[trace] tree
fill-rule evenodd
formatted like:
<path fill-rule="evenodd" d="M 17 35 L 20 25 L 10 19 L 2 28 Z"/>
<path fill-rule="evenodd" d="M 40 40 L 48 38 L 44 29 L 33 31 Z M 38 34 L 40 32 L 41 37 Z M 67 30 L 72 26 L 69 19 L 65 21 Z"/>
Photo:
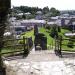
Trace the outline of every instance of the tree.
<path fill-rule="evenodd" d="M 58 32 L 61 32 L 61 28 L 62 27 L 58 26 Z"/>
<path fill-rule="evenodd" d="M 44 7 L 42 11 L 43 11 L 43 14 L 47 14 L 49 11 L 48 5 L 47 7 Z"/>
<path fill-rule="evenodd" d="M 15 13 L 18 13 L 18 11 L 22 11 L 20 12 L 24 13 L 31 12 L 29 13 L 34 14 L 38 11 L 42 11 L 42 9 L 37 7 L 31 7 L 25 6 L 22 6 L 18 7 L 14 7 L 13 9 Z"/>
<path fill-rule="evenodd" d="M 67 45 L 69 48 L 73 48 L 73 46 L 74 42 L 71 40 L 70 39 Z"/>
<path fill-rule="evenodd" d="M 5 23 L 7 18 L 7 16 L 10 6 L 10 0 L 0 0 L 0 70 L 3 66 L 3 64 L 1 55 L 1 51 L 3 47 L 3 36 L 6 25 Z"/>
<path fill-rule="evenodd" d="M 52 26 L 50 34 L 51 37 L 56 38 L 54 37 L 58 38 L 58 34 L 57 27 L 55 24 L 54 26 Z"/>
<path fill-rule="evenodd" d="M 60 12 L 54 8 L 52 7 L 50 10 L 51 16 L 54 16 L 52 17 L 60 15 Z"/>
<path fill-rule="evenodd" d="M 25 19 L 26 19 L 26 16 L 23 12 L 22 18 Z"/>

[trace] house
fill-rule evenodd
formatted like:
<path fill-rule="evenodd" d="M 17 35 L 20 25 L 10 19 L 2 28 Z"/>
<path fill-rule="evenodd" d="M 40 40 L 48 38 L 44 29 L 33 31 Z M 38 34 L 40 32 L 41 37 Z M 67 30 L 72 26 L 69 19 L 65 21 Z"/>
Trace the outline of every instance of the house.
<path fill-rule="evenodd" d="M 31 15 L 31 13 L 29 12 L 23 14 L 27 15 Z"/>
<path fill-rule="evenodd" d="M 20 13 L 16 15 L 21 16 L 24 15 L 22 14 L 24 13 Z"/>
<path fill-rule="evenodd" d="M 10 17 L 8 21 L 10 22 L 14 22 L 16 19 L 16 17 L 11 17 L 11 19 Z"/>
<path fill-rule="evenodd" d="M 15 26 L 15 31 L 17 35 L 18 35 L 26 31 L 27 30 L 26 27 L 22 26 Z"/>
<path fill-rule="evenodd" d="M 22 26 L 28 26 L 26 27 L 30 26 L 39 25 L 37 26 L 42 26 L 47 23 L 46 22 L 45 20 L 39 20 L 31 19 L 29 20 L 22 20 L 21 23 Z"/>
<path fill-rule="evenodd" d="M 51 26 L 56 24 L 56 22 L 47 22 L 48 25 Z"/>
<path fill-rule="evenodd" d="M 20 13 L 16 14 L 16 16 L 17 19 L 20 18 L 18 19 L 23 18 L 21 17 L 25 14 L 23 13 Z"/>
<path fill-rule="evenodd" d="M 43 16 L 42 11 L 38 11 L 37 10 L 35 19 L 38 20 L 42 20 L 43 18 Z"/>

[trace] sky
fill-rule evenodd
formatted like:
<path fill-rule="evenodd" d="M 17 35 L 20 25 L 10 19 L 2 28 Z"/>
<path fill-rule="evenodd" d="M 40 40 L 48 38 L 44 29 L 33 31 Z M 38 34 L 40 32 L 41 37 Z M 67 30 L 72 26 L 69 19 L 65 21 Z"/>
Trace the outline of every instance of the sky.
<path fill-rule="evenodd" d="M 11 0 L 11 6 L 20 6 L 24 5 L 24 6 L 37 7 L 42 8 L 48 6 L 49 8 L 54 7 L 59 10 L 75 10 L 75 0 Z"/>

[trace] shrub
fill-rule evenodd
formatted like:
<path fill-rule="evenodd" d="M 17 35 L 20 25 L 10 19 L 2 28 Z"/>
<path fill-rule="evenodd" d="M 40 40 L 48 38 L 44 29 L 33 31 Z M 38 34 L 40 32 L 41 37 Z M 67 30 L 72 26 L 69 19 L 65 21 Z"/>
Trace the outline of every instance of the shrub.
<path fill-rule="evenodd" d="M 73 41 L 69 40 L 68 44 L 67 45 L 68 47 L 73 48 Z"/>
<path fill-rule="evenodd" d="M 23 44 L 23 40 L 21 40 L 20 39 L 19 44 Z"/>
<path fill-rule="evenodd" d="M 50 36 L 54 38 L 56 37 L 54 36 L 58 37 L 58 33 L 56 27 L 54 25 L 51 29 Z"/>
<path fill-rule="evenodd" d="M 50 30 L 52 28 L 50 26 L 46 26 L 46 29 Z"/>
<path fill-rule="evenodd" d="M 58 37 L 58 33 L 55 31 L 56 32 L 52 32 L 51 31 L 50 36 L 53 38 L 57 37 L 56 38 Z"/>
<path fill-rule="evenodd" d="M 61 32 L 61 29 L 59 25 L 58 28 L 58 32 Z"/>

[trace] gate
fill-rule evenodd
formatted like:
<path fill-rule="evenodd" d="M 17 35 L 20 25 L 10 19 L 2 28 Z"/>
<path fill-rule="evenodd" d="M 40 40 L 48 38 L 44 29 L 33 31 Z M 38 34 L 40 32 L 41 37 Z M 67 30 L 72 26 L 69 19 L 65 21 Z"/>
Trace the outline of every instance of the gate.
<path fill-rule="evenodd" d="M 73 48 L 75 45 L 74 41 L 75 43 L 75 39 L 73 38 L 69 38 L 63 39 L 61 35 L 60 37 L 56 38 L 55 39 L 55 54 L 60 57 L 62 57 L 62 52 L 65 51 L 71 52 L 75 52 L 75 48 Z M 64 43 L 64 41 L 65 41 L 65 42 Z"/>
<path fill-rule="evenodd" d="M 31 45 L 33 45 L 30 41 L 29 43 L 30 39 L 30 38 L 23 37 L 22 39 L 11 39 L 3 40 L 4 46 L 1 53 L 2 55 L 6 55 L 6 56 L 10 55 L 21 54 L 22 53 L 24 55 L 28 54 L 30 49 L 31 49 Z"/>

